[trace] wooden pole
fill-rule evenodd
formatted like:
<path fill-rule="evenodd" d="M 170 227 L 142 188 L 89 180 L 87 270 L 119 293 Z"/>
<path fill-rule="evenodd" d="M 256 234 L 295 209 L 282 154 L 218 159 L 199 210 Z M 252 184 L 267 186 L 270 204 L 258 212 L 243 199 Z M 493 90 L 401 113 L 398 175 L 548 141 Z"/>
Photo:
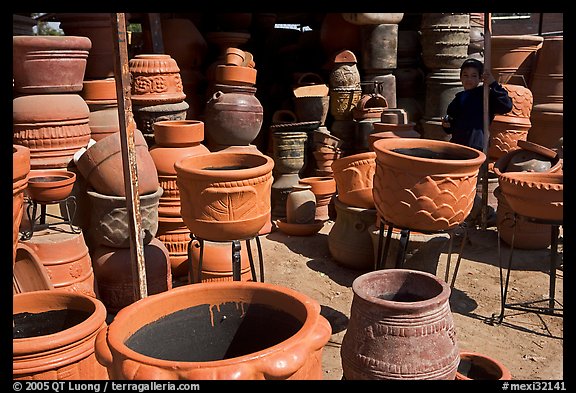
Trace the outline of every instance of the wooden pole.
<path fill-rule="evenodd" d="M 483 84 L 483 122 L 484 138 L 483 151 L 486 155 L 486 159 L 481 168 L 482 191 L 481 230 L 485 230 L 487 226 L 488 190 L 488 179 L 489 175 L 488 170 L 488 149 L 490 136 L 489 125 L 490 127 L 489 110 L 489 85 L 486 83 Z M 491 70 L 491 13 L 484 13 L 484 70 Z"/>
<path fill-rule="evenodd" d="M 113 37 L 115 52 L 115 59 L 114 66 L 117 98 L 123 171 L 127 209 L 129 214 L 130 242 L 130 252 L 134 293 L 135 301 L 147 297 L 147 287 L 144 255 L 143 248 L 143 234 L 141 223 L 140 203 L 138 189 L 137 165 L 134 133 L 136 126 L 132 112 L 130 89 L 130 74 L 128 66 L 128 57 L 125 13 L 112 13 Z"/>
<path fill-rule="evenodd" d="M 150 29 L 152 43 L 152 47 L 153 53 L 158 54 L 164 54 L 163 36 L 162 35 L 160 13 L 148 13 L 148 18 Z"/>

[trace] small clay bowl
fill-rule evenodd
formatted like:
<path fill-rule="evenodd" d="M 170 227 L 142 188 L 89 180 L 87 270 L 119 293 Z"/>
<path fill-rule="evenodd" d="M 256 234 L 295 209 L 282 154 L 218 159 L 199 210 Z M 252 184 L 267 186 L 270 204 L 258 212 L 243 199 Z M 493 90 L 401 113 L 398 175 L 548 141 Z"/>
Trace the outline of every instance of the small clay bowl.
<path fill-rule="evenodd" d="M 244 51 L 240 49 L 232 47 L 228 48 L 227 48 L 225 56 L 225 64 L 229 66 L 240 66 L 244 65 L 244 62 L 246 58 L 246 55 Z"/>
<path fill-rule="evenodd" d="M 52 169 L 50 170 L 34 170 L 30 171 L 30 176 L 28 181 L 27 192 L 31 199 L 36 202 L 48 203 L 61 201 L 65 199 L 71 194 L 76 177 L 76 173 L 66 170 Z"/>
<path fill-rule="evenodd" d="M 313 223 L 307 224 L 301 224 L 287 223 L 285 219 L 276 220 L 276 224 L 279 230 L 284 233 L 291 236 L 311 236 L 317 233 L 322 229 L 324 225 L 324 221 L 316 219 Z"/>
<path fill-rule="evenodd" d="M 256 84 L 256 80 L 257 70 L 254 68 L 239 66 L 217 65 L 215 75 L 215 79 L 217 83 L 230 85 L 243 86 L 253 86 Z"/>

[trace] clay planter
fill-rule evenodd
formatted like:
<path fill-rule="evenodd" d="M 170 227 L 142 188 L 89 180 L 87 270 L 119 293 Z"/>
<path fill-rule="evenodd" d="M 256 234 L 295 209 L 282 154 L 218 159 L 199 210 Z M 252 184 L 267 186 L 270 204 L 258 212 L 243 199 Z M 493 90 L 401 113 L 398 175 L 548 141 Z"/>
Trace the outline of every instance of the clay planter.
<path fill-rule="evenodd" d="M 396 124 L 377 122 L 373 124 L 374 128 L 374 132 L 367 137 L 369 146 L 371 151 L 374 151 L 373 146 L 374 142 L 379 139 L 396 138 L 420 138 L 421 136 L 419 132 L 415 130 L 415 122 L 409 122 L 405 124 Z"/>
<path fill-rule="evenodd" d="M 372 152 L 365 152 L 337 159 L 332 164 L 332 168 L 337 187 L 338 193 L 337 199 L 347 205 L 354 207 L 371 209 L 375 207 L 372 193 L 373 187 L 373 182 L 376 165 L 376 153 Z"/>
<path fill-rule="evenodd" d="M 13 177 L 13 266 L 15 262 L 17 245 L 19 237 L 19 230 L 23 215 L 24 210 L 23 206 L 24 202 L 24 192 L 27 187 L 30 169 L 30 150 L 26 147 L 21 145 L 13 144 L 13 159 L 12 163 Z"/>
<path fill-rule="evenodd" d="M 176 63 L 176 61 L 166 54 L 139 54 L 129 60 L 129 69 L 131 76 L 131 98 L 134 105 L 146 106 L 182 102 L 186 97 L 183 91 L 182 79 L 179 73 L 180 69 Z"/>
<path fill-rule="evenodd" d="M 329 206 L 332 201 L 333 196 L 336 194 L 336 182 L 334 178 L 329 176 L 308 177 L 299 180 L 299 183 L 310 185 L 312 191 L 315 195 L 316 199 L 316 207 L 315 218 L 316 220 L 325 221 L 329 219 Z"/>
<path fill-rule="evenodd" d="M 99 298 L 104 304 L 108 312 L 113 314 L 136 301 L 135 297 L 137 283 L 133 277 L 130 253 L 130 248 L 115 248 L 99 246 L 91 253 L 92 257 L 95 275 L 99 291 Z M 168 251 L 159 239 L 153 238 L 149 243 L 143 246 L 146 274 L 147 295 L 151 295 L 172 290 L 172 278 Z"/>
<path fill-rule="evenodd" d="M 200 255 L 200 246 L 197 240 L 193 240 L 191 248 L 192 258 L 192 278 L 191 283 L 233 281 L 232 260 L 232 242 L 218 242 L 204 241 L 204 246 L 202 260 L 202 270 L 200 280 L 199 279 L 198 270 Z M 241 281 L 252 281 L 252 276 L 250 268 L 249 257 L 245 245 L 242 244 L 240 254 L 240 277 Z"/>
<path fill-rule="evenodd" d="M 550 148 L 554 148 L 558 146 L 560 140 L 563 136 L 564 125 L 563 120 L 563 103 L 547 103 L 545 104 L 539 104 L 534 106 L 531 115 L 531 127 L 528 133 L 527 140 Z"/>
<path fill-rule="evenodd" d="M 491 59 L 492 74 L 499 83 L 508 83 L 514 74 L 520 74 L 519 69 L 526 63 L 531 62 L 537 50 L 541 48 L 544 38 L 537 35 L 499 35 L 491 37 L 492 54 Z"/>
<path fill-rule="evenodd" d="M 83 83 L 83 89 L 80 94 L 87 104 L 90 110 L 89 119 L 89 124 L 91 132 L 91 139 L 98 141 L 103 138 L 120 130 L 118 114 L 118 107 L 116 93 L 116 86 L 114 77 L 105 79 L 91 80 L 85 80 Z"/>
<path fill-rule="evenodd" d="M 190 231 L 180 216 L 176 217 L 158 215 L 158 228 L 156 236 L 164 245 L 169 253 L 172 276 L 176 278 L 187 276 L 189 268 L 188 265 L 188 245 L 191 239 L 190 235 Z"/>
<path fill-rule="evenodd" d="M 498 179 L 503 195 L 511 208 L 515 213 L 525 216 L 543 220 L 563 221 L 563 173 L 557 173 L 545 172 L 541 173 L 533 172 L 507 172 L 499 174 Z"/>
<path fill-rule="evenodd" d="M 71 194 L 76 177 L 75 172 L 64 170 L 53 169 L 51 170 L 34 170 L 30 171 L 30 175 L 26 192 L 34 202 L 52 203 L 64 200 Z"/>
<path fill-rule="evenodd" d="M 264 155 L 252 153 L 220 152 L 188 157 L 174 163 L 177 174 L 177 185 L 180 191 L 181 207 L 181 214 L 184 221 L 193 234 L 205 240 L 220 241 L 239 240 L 254 237 L 269 219 L 272 180 L 273 159 Z"/>
<path fill-rule="evenodd" d="M 95 281 L 91 258 L 82 232 L 78 233 L 72 233 L 64 223 L 41 231 L 35 231 L 34 236 L 25 242 L 38 257 L 46 271 L 54 288 L 98 298 L 98 290 Z"/>
<path fill-rule="evenodd" d="M 343 338 L 341 352 L 343 375 L 346 380 L 454 380 L 460 360 L 454 324 L 449 302 L 450 288 L 447 284 L 431 274 L 414 270 L 400 269 L 387 269 L 364 274 L 355 279 L 352 285 L 354 295 L 350 311 L 350 319 L 346 333 Z"/>
<path fill-rule="evenodd" d="M 170 55 L 177 63 L 181 70 L 201 67 L 205 60 L 208 49 L 208 45 L 202 34 L 192 20 L 183 17 L 181 18 L 174 17 L 172 18 L 163 18 L 161 22 L 162 35 L 165 53 Z"/>
<path fill-rule="evenodd" d="M 314 96 L 310 95 L 308 96 L 301 96 L 293 97 L 294 108 L 297 119 L 300 122 L 304 122 L 319 121 L 321 126 L 325 124 L 329 110 L 330 96 Z"/>
<path fill-rule="evenodd" d="M 412 229 L 422 232 L 447 230 L 454 228 L 463 222 L 471 211 L 475 195 L 479 169 L 486 158 L 484 153 L 468 147 L 448 142 L 416 138 L 392 138 L 375 141 L 373 145 L 376 155 L 376 169 L 374 178 L 373 195 L 376 208 L 380 216 L 397 227 Z"/>
<path fill-rule="evenodd" d="M 107 367 L 112 379 L 148 380 L 153 379 L 220 380 L 274 379 L 322 380 L 322 352 L 331 335 L 330 323 L 320 314 L 320 306 L 315 300 L 291 289 L 272 284 L 252 282 L 223 282 L 219 283 L 204 283 L 176 288 L 168 292 L 148 297 L 121 310 L 105 332 L 99 335 L 96 345 L 96 353 L 99 362 Z M 182 326 L 178 321 L 186 322 Z"/>
<path fill-rule="evenodd" d="M 86 150 L 79 158 L 76 164 L 79 171 L 96 192 L 106 195 L 122 197 L 126 195 L 123 172 L 120 133 L 115 133 L 100 140 Z M 134 142 L 137 168 L 138 184 L 138 191 L 141 196 L 157 191 L 159 185 L 157 172 L 155 164 L 149 152 L 147 144 L 141 132 L 135 128 L 134 133 Z"/>
<path fill-rule="evenodd" d="M 505 155 L 507 153 L 517 148 L 518 140 L 526 140 L 529 131 L 515 130 L 506 130 L 494 135 L 490 134 L 490 140 L 488 150 L 488 155 L 490 159 L 494 161 Z"/>
<path fill-rule="evenodd" d="M 67 35 L 69 36 L 13 36 L 13 68 L 14 89 L 18 92 L 24 94 L 67 93 L 81 92 L 91 41 L 86 37 Z"/>
<path fill-rule="evenodd" d="M 121 248 L 130 248 L 130 216 L 128 211 L 126 198 L 101 194 L 89 188 L 87 192 L 90 202 L 91 208 L 90 213 L 89 244 Z M 145 194 L 139 194 L 140 205 L 141 227 L 143 231 L 143 244 L 146 245 L 153 239 L 157 231 L 158 225 L 158 208 L 159 200 L 163 192 L 163 188 L 159 187 L 153 193 Z"/>
<path fill-rule="evenodd" d="M 37 255 L 30 246 L 22 242 L 18 242 L 16 252 L 15 261 L 13 267 L 13 294 L 37 291 L 42 290 L 51 290 L 54 288 L 47 271 Z"/>
<path fill-rule="evenodd" d="M 360 99 L 352 110 L 353 118 L 358 121 L 360 120 L 367 119 L 375 118 L 380 119 L 383 111 L 389 106 L 385 97 L 379 94 L 362 94 Z"/>
<path fill-rule="evenodd" d="M 458 380 L 512 380 L 512 376 L 509 369 L 498 360 L 490 356 L 475 352 L 462 351 L 460 354 L 460 364 L 459 364 L 455 379 Z"/>
<path fill-rule="evenodd" d="M 80 294 L 54 289 L 17 294 L 13 296 L 13 315 L 15 322 L 14 334 L 18 333 L 19 338 L 13 338 L 13 380 L 89 380 L 108 379 L 107 371 L 95 359 L 95 340 L 98 333 L 106 329 L 106 309 L 100 300 Z M 38 314 L 32 318 L 36 321 L 26 325 L 21 323 L 21 318 L 16 316 L 25 313 Z"/>
<path fill-rule="evenodd" d="M 30 149 L 30 164 L 32 169 L 66 168 L 73 158 L 74 153 L 80 149 L 87 146 L 90 139 L 91 131 L 89 125 L 89 108 L 80 95 L 71 93 L 69 94 L 35 94 L 17 97 L 13 101 L 13 143 L 25 146 Z"/>
<path fill-rule="evenodd" d="M 337 120 L 345 120 L 352 119 L 352 111 L 360 99 L 363 91 L 359 88 L 349 88 L 330 88 L 330 99 L 329 110 L 331 115 Z"/>
<path fill-rule="evenodd" d="M 256 80 L 257 70 L 254 68 L 242 66 L 230 65 L 217 65 L 215 71 L 215 82 L 219 84 L 243 86 L 253 86 L 256 84 Z"/>

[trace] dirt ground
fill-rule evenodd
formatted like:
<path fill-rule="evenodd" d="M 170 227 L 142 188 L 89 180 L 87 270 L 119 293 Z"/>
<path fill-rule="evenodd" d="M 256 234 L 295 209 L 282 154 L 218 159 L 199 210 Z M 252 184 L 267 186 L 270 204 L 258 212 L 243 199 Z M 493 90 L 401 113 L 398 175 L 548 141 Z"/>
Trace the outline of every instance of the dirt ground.
<path fill-rule="evenodd" d="M 498 233 L 494 226 L 484 230 L 477 228 L 469 228 L 469 241 L 465 243 L 459 270 L 450 299 L 450 304 L 456 326 L 456 338 L 460 349 L 482 353 L 498 360 L 508 368 L 514 380 L 564 380 L 563 355 L 563 317 L 544 315 L 506 309 L 501 325 L 488 323 L 493 314 L 500 315 L 501 306 L 498 246 Z M 261 236 L 265 269 L 265 282 L 289 287 L 308 295 L 320 303 L 323 314 L 331 324 L 333 333 L 323 352 L 324 380 L 341 380 L 343 375 L 340 354 L 340 347 L 347 328 L 353 295 L 352 284 L 355 278 L 368 271 L 351 270 L 338 264 L 331 255 L 328 245 L 329 234 L 335 222 L 327 221 L 320 232 L 310 237 L 289 236 L 276 229 L 267 235 Z M 507 303 L 548 299 L 549 283 L 548 267 L 551 253 L 550 248 L 541 250 L 514 250 Z M 427 271 L 444 280 L 447 259 L 448 243 L 447 239 L 439 245 L 437 256 L 417 259 L 418 251 L 407 257 L 405 268 Z M 555 297 L 560 308 L 563 303 L 563 269 L 561 240 L 559 250 Z M 500 257 L 506 267 L 510 248 L 501 241 Z M 453 247 L 449 283 L 460 247 Z"/>

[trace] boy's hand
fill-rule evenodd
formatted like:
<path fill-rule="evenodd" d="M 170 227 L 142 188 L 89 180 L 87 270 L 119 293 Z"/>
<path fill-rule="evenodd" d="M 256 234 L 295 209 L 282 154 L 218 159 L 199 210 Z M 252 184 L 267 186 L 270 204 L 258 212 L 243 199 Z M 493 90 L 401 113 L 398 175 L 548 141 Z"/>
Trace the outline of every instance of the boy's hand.
<path fill-rule="evenodd" d="M 445 115 L 442 119 L 442 127 L 447 129 L 451 128 L 451 124 L 450 123 L 451 117 L 449 115 Z"/>
<path fill-rule="evenodd" d="M 488 85 L 492 84 L 495 80 L 495 79 L 492 74 L 489 70 L 485 70 L 483 74 L 483 81 Z"/>

